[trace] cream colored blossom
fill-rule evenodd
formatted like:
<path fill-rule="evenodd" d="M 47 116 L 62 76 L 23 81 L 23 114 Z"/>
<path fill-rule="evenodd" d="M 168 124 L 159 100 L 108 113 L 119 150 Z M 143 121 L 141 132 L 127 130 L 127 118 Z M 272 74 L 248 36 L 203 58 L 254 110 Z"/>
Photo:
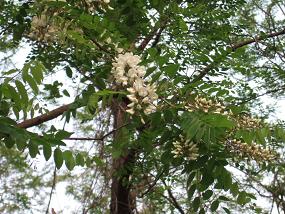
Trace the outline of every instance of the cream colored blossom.
<path fill-rule="evenodd" d="M 131 103 L 127 105 L 129 109 L 125 112 L 131 113 L 129 114 L 134 114 L 136 110 L 140 110 L 143 109 L 144 114 L 149 114 L 155 112 L 156 108 L 154 104 L 158 98 L 156 91 L 156 86 L 148 84 L 144 78 L 146 71 L 145 67 L 140 65 L 141 60 L 139 56 L 134 54 L 130 52 L 123 53 L 121 52 L 112 64 L 113 67 L 111 72 L 117 85 L 128 86 L 126 90 L 130 93 L 127 97 Z"/>
<path fill-rule="evenodd" d="M 183 136 L 180 136 L 180 140 L 178 141 L 173 142 L 174 149 L 170 152 L 173 154 L 174 154 L 174 158 L 178 158 L 180 157 L 185 158 L 188 160 L 196 160 L 199 155 L 197 145 L 192 142 L 188 141 L 190 140 L 185 140 Z"/>

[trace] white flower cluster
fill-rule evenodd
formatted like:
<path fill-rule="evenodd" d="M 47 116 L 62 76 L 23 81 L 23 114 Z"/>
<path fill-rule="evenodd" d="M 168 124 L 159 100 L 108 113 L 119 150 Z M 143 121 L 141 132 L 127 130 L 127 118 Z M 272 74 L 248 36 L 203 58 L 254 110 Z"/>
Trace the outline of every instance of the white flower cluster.
<path fill-rule="evenodd" d="M 107 11 L 104 9 L 108 9 L 113 10 L 113 8 L 109 6 L 110 0 L 85 0 L 85 4 L 86 3 L 88 7 L 88 11 L 92 13 L 96 12 L 97 8 L 99 8 L 105 12 Z"/>
<path fill-rule="evenodd" d="M 110 2 L 110 0 L 96 0 L 95 2 L 101 3 L 99 4 L 109 4 Z M 95 0 L 86 0 L 86 3 L 90 3 L 89 4 L 94 2 L 94 1 Z"/>
<path fill-rule="evenodd" d="M 241 115 L 243 116 L 240 116 L 236 119 L 237 125 L 238 128 L 250 130 L 260 128 L 262 128 L 262 123 L 261 119 L 257 118 L 255 118 L 245 115 Z"/>
<path fill-rule="evenodd" d="M 148 84 L 143 78 L 146 72 L 144 67 L 139 65 L 140 61 L 141 63 L 140 57 L 129 52 L 123 54 L 119 54 L 117 58 L 116 57 L 116 62 L 112 63 L 113 67 L 112 71 L 111 71 L 117 84 L 127 87 L 127 91 L 131 94 L 126 95 L 131 102 L 128 106 L 127 113 L 134 114 L 136 110 L 140 110 L 143 109 L 145 114 L 149 114 L 155 111 L 157 107 L 153 104 L 158 99 L 158 95 L 156 93 L 156 86 Z"/>
<path fill-rule="evenodd" d="M 269 149 L 263 148 L 261 146 L 254 143 L 253 143 L 250 145 L 242 142 L 241 140 L 233 139 L 232 140 L 228 139 L 226 142 L 226 147 L 232 152 L 237 154 L 241 157 L 247 157 L 250 159 L 252 159 L 258 162 L 263 161 L 269 161 L 273 160 L 277 158 L 276 154 L 275 154 L 271 151 Z"/>
<path fill-rule="evenodd" d="M 51 23 L 47 16 L 48 15 L 43 14 L 39 16 L 34 16 L 31 23 L 31 31 L 28 36 L 32 39 L 40 41 L 49 42 L 50 42 L 54 41 L 57 37 L 58 36 L 57 33 L 61 31 L 61 29 L 55 25 Z"/>
<path fill-rule="evenodd" d="M 179 136 L 181 140 L 173 143 L 174 149 L 171 153 L 174 154 L 174 158 L 183 157 L 187 158 L 189 160 L 196 160 L 199 155 L 197 146 L 192 141 L 190 144 L 190 140 L 185 140 L 181 135 Z"/>
<path fill-rule="evenodd" d="M 186 108 L 188 111 L 201 110 L 207 113 L 207 112 L 211 112 L 219 114 L 228 115 L 232 114 L 230 110 L 229 112 L 225 109 L 227 108 L 220 103 L 220 102 L 209 100 L 205 98 L 202 98 L 198 96 L 196 96 L 193 103 L 186 105 Z"/>

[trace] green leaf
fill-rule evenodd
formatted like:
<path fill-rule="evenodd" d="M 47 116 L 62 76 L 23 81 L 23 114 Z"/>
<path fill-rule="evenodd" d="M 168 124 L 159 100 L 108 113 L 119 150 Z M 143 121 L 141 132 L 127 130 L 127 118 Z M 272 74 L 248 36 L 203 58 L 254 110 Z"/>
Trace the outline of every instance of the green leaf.
<path fill-rule="evenodd" d="M 227 201 L 231 201 L 230 200 L 228 197 L 224 196 L 221 196 L 220 195 L 219 200 Z"/>
<path fill-rule="evenodd" d="M 38 148 L 38 144 L 33 141 L 30 141 L 28 145 L 29 153 L 32 158 L 35 158 L 39 151 Z"/>
<path fill-rule="evenodd" d="M 15 69 L 11 69 L 11 70 L 4 72 L 3 71 L 3 75 L 8 75 L 13 74 L 17 72 L 19 72 L 19 70 Z"/>
<path fill-rule="evenodd" d="M 200 122 L 199 118 L 194 115 L 186 114 L 185 114 L 181 117 L 183 117 L 182 124 L 181 123 L 182 128 L 186 133 L 186 135 L 187 139 L 192 140 L 192 139 L 196 134 L 199 130 L 201 125 L 201 120 Z"/>
<path fill-rule="evenodd" d="M 23 83 L 17 80 L 15 80 L 15 83 L 19 93 L 20 93 L 22 100 L 22 101 L 25 105 L 26 106 L 28 105 L 28 101 L 29 101 L 28 95 L 24 85 L 22 84 Z"/>
<path fill-rule="evenodd" d="M 51 156 L 52 152 L 51 146 L 48 144 L 44 144 L 43 147 L 43 153 L 46 161 L 48 161 Z"/>
<path fill-rule="evenodd" d="M 71 151 L 68 150 L 63 152 L 63 157 L 65 161 L 65 164 L 68 170 L 72 170 L 75 166 L 75 160 Z"/>
<path fill-rule="evenodd" d="M 225 207 L 223 207 L 224 211 L 228 214 L 230 214 L 231 213 L 229 209 Z"/>
<path fill-rule="evenodd" d="M 5 137 L 4 142 L 6 147 L 10 149 L 15 145 L 15 140 L 10 137 L 6 138 Z"/>
<path fill-rule="evenodd" d="M 193 196 L 197 188 L 197 186 L 198 185 L 194 184 L 189 188 L 187 194 L 188 192 L 188 197 L 190 200 Z"/>
<path fill-rule="evenodd" d="M 208 123 L 214 127 L 228 128 L 229 129 L 233 128 L 235 125 L 235 123 L 227 118 L 225 115 L 215 114 L 212 114 L 205 116 L 203 119 Z"/>
<path fill-rule="evenodd" d="M 8 116 L 10 108 L 10 107 L 9 103 L 3 100 L 0 102 L 0 115 L 4 116 Z"/>
<path fill-rule="evenodd" d="M 71 68 L 67 66 L 66 68 L 65 66 L 66 74 L 69 78 L 72 78 L 72 73 L 73 73 Z"/>
<path fill-rule="evenodd" d="M 241 191 L 243 192 L 240 192 L 237 199 L 237 203 L 241 205 L 244 205 L 250 201 L 249 197 L 248 199 L 247 196 L 247 195 L 245 191 Z"/>
<path fill-rule="evenodd" d="M 78 153 L 76 156 L 76 164 L 82 166 L 83 167 L 85 165 L 84 158 L 82 154 Z"/>
<path fill-rule="evenodd" d="M 97 164 L 96 165 L 100 167 L 103 166 L 104 163 L 101 158 L 100 158 L 96 156 L 95 155 L 92 159 L 92 163 L 93 161 Z"/>
<path fill-rule="evenodd" d="M 88 156 L 85 161 L 87 167 L 90 167 L 91 165 L 91 160 Z"/>
<path fill-rule="evenodd" d="M 209 172 L 205 172 L 204 174 L 203 172 L 203 176 L 202 179 L 200 183 L 203 189 L 200 190 L 202 191 L 206 189 L 214 182 L 214 178 L 213 177 Z"/>
<path fill-rule="evenodd" d="M 95 77 L 94 82 L 99 89 L 102 90 L 106 88 L 106 85 L 104 80 L 100 77 Z"/>
<path fill-rule="evenodd" d="M 168 65 L 163 68 L 168 76 L 170 77 L 174 77 L 176 75 L 178 70 L 179 70 L 179 64 L 172 64 Z"/>
<path fill-rule="evenodd" d="M 27 82 L 32 89 L 35 94 L 39 94 L 38 93 L 39 90 L 36 82 L 31 75 L 27 74 L 23 77 L 23 79 L 26 83 Z"/>
<path fill-rule="evenodd" d="M 54 158 L 55 164 L 57 169 L 60 169 L 63 163 L 63 155 L 62 151 L 58 148 L 57 147 L 54 151 Z"/>
<path fill-rule="evenodd" d="M 200 205 L 201 201 L 200 202 L 200 197 L 196 197 L 193 201 L 193 210 L 196 211 L 197 211 Z"/>
<path fill-rule="evenodd" d="M 147 51 L 150 56 L 151 60 L 152 59 L 156 56 L 157 52 L 157 49 L 155 48 L 149 48 Z"/>
<path fill-rule="evenodd" d="M 62 91 L 65 96 L 70 97 L 70 96 L 69 92 L 65 89 Z"/>
<path fill-rule="evenodd" d="M 213 191 L 212 190 L 208 190 L 201 195 L 203 195 L 203 199 L 206 200 L 207 200 L 213 195 Z"/>
<path fill-rule="evenodd" d="M 7 87 L 10 93 L 10 96 L 9 96 L 15 103 L 19 108 L 20 110 L 21 106 L 21 100 L 19 95 L 15 89 L 15 88 L 11 86 L 8 84 L 7 83 Z"/>
<path fill-rule="evenodd" d="M 99 98 L 97 93 L 92 94 L 89 98 L 88 103 L 87 105 L 89 110 L 92 112 L 96 109 L 98 108 L 98 102 Z"/>
<path fill-rule="evenodd" d="M 30 67 L 31 73 L 33 77 L 33 78 L 37 84 L 41 84 L 41 83 L 43 79 L 43 72 L 44 68 L 42 64 L 40 62 L 36 61 L 34 61 L 34 65 L 36 66 L 32 66 Z"/>
<path fill-rule="evenodd" d="M 55 134 L 55 138 L 58 140 L 62 140 L 66 138 L 68 138 L 74 133 L 72 132 L 68 132 L 64 130 L 60 130 Z"/>
<path fill-rule="evenodd" d="M 17 139 L 16 142 L 17 147 L 19 151 L 22 151 L 26 148 L 27 144 L 25 139 Z"/>
<path fill-rule="evenodd" d="M 215 200 L 211 205 L 210 208 L 212 212 L 214 212 L 218 209 L 220 201 L 219 203 L 219 200 Z"/>

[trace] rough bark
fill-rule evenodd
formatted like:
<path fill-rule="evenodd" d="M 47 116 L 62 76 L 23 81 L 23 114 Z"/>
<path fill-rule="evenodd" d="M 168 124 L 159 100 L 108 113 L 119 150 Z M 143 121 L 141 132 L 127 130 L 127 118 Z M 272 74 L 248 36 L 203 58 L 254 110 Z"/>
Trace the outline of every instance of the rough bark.
<path fill-rule="evenodd" d="M 126 147 L 121 156 L 113 159 L 112 164 L 113 175 L 112 176 L 111 195 L 110 214 L 129 214 L 134 213 L 135 205 L 135 200 L 131 192 L 131 184 L 129 183 L 130 177 L 132 173 L 132 166 L 135 160 L 134 151 L 130 150 Z M 118 130 L 114 134 L 114 143 L 118 143 L 123 138 L 122 134 L 122 129 L 117 129 L 123 126 L 126 122 L 126 115 L 125 111 L 127 103 L 125 102 L 115 102 L 113 106 L 114 124 L 114 130 Z"/>

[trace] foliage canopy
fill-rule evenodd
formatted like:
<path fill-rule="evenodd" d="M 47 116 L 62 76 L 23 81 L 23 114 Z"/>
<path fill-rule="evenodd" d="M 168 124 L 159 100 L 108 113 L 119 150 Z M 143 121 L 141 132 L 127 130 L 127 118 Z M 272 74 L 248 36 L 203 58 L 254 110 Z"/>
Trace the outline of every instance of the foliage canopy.
<path fill-rule="evenodd" d="M 265 196 L 261 191 L 265 191 L 277 209 L 285 211 L 285 206 L 283 153 L 285 134 L 282 121 L 267 122 L 273 108 L 262 107 L 260 98 L 265 95 L 278 98 L 284 95 L 285 84 L 284 67 L 284 25 L 285 9 L 282 0 L 215 0 L 211 1 L 179 0 L 171 1 L 157 0 L 4 0 L 0 2 L 0 46 L 2 63 L 0 81 L 0 143 L 1 161 L 0 176 L 5 168 L 12 164 L 17 170 L 23 166 L 23 171 L 9 173 L 26 173 L 30 170 L 22 154 L 28 154 L 30 158 L 44 157 L 46 161 L 53 158 L 59 180 L 68 182 L 67 192 L 79 201 L 83 213 L 131 213 L 208 213 L 240 211 L 259 213 L 265 211 L 255 203 L 256 198 Z M 0 210 L 11 212 L 15 209 L 30 209 L 27 194 L 13 200 L 19 206 L 0 206 Z M 12 66 L 10 59 L 23 47 L 30 50 L 23 67 Z M 71 171 L 76 167 L 79 172 L 72 174 L 61 171 L 63 166 Z M 45 181 L 38 178 L 33 186 L 37 188 Z M 244 173 L 245 180 L 237 176 L 237 171 Z M 265 176 L 272 176 L 270 182 L 264 183 Z M 18 162 L 9 162 L 16 153 Z M 7 205 L 10 199 L 0 198 Z M 56 182 L 51 182 L 54 189 Z"/>

